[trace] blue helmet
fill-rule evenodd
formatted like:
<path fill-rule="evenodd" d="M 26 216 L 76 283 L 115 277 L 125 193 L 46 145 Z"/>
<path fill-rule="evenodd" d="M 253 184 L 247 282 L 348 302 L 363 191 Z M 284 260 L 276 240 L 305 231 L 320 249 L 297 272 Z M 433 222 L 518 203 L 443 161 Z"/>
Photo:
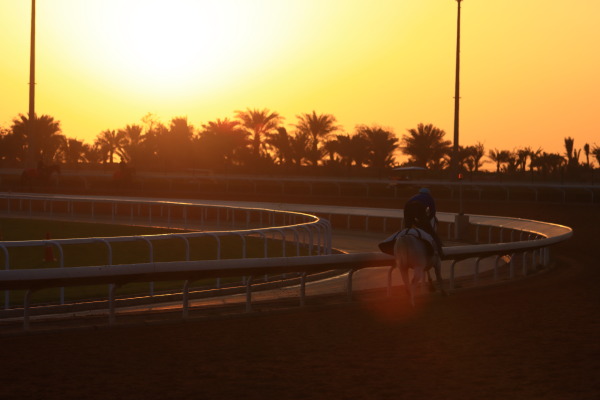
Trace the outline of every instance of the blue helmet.
<path fill-rule="evenodd" d="M 425 187 L 424 187 L 420 189 L 419 188 L 419 193 L 431 195 L 431 193 L 429 189 Z"/>

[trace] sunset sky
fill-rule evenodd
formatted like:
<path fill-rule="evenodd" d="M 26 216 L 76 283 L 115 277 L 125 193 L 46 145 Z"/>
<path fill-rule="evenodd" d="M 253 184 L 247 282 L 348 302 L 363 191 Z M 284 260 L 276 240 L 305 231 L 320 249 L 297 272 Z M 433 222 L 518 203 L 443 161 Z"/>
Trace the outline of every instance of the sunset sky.
<path fill-rule="evenodd" d="M 167 124 L 172 117 L 185 116 L 196 127 L 216 118 L 232 118 L 236 109 L 267 108 L 284 115 L 286 124 L 296 123 L 296 114 L 312 112 L 333 114 L 349 134 L 357 124 L 376 124 L 392 129 L 399 137 L 419 123 L 431 123 L 445 130 L 450 141 L 453 136 L 454 88 L 457 2 L 452 0 L 214 0 L 37 0 L 36 113 L 50 115 L 61 122 L 64 135 L 91 143 L 101 131 L 139 122 L 149 112 Z M 576 148 L 600 143 L 600 0 L 463 0 L 462 5 L 460 145 L 471 145 L 481 141 L 487 148 L 510 149 L 527 146 L 563 153 L 563 137 L 574 136 Z M 28 0 L 0 0 L 0 127 L 9 127 L 13 118 L 28 111 L 30 4 Z"/>

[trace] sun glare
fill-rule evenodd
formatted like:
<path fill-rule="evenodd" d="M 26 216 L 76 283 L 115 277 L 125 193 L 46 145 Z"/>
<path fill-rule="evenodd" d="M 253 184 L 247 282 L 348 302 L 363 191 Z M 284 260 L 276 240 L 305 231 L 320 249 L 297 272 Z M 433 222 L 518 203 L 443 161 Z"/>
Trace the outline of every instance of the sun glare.
<path fill-rule="evenodd" d="M 277 54 L 277 50 L 284 47 L 287 38 L 281 34 L 282 22 L 268 15 L 282 12 L 275 3 L 268 13 L 263 9 L 259 11 L 248 1 L 189 1 L 130 0 L 126 1 L 87 1 L 70 8 L 68 13 L 74 16 L 72 31 L 78 32 L 78 37 L 67 39 L 71 47 L 74 41 L 79 41 L 79 62 L 86 63 L 85 70 L 94 70 L 97 77 L 109 85 L 141 94 L 170 95 L 184 96 L 190 92 L 210 92 L 218 88 L 225 89 L 242 79 L 242 74 L 247 75 L 263 68 L 268 61 L 267 54 Z M 83 41 L 94 44 L 89 48 Z"/>

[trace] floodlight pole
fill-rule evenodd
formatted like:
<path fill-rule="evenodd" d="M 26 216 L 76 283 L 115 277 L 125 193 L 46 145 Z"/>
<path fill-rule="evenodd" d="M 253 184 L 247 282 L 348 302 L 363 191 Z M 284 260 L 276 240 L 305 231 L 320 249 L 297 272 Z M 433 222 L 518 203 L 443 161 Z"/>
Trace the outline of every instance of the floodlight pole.
<path fill-rule="evenodd" d="M 29 93 L 29 120 L 28 118 L 29 153 L 30 163 L 33 164 L 36 162 L 36 158 L 38 154 L 38 145 L 35 130 L 35 119 L 36 121 L 35 112 L 35 26 L 36 4 L 35 0 L 32 0 L 31 7 L 31 27 L 30 50 L 30 70 Z"/>
<path fill-rule="evenodd" d="M 461 11 L 461 0 L 456 0 L 458 5 L 457 28 L 456 60 L 455 82 L 454 123 L 454 133 L 453 150 L 451 160 L 451 166 L 452 180 L 456 180 L 458 178 L 459 168 L 458 163 L 459 141 L 459 104 L 460 96 L 459 92 L 460 86 L 460 33 Z"/>
<path fill-rule="evenodd" d="M 454 134 L 453 153 L 451 159 L 451 170 L 452 176 L 451 180 L 458 181 L 459 187 L 459 213 L 455 217 L 455 238 L 458 240 L 466 240 L 468 236 L 469 220 L 469 216 L 464 214 L 463 203 L 463 193 L 462 176 L 460 175 L 458 162 L 459 144 L 459 104 L 460 96 L 459 92 L 460 64 L 460 32 L 461 10 L 461 0 L 456 0 L 458 5 L 457 24 L 456 66 L 455 87 L 455 99 L 454 122 Z"/>

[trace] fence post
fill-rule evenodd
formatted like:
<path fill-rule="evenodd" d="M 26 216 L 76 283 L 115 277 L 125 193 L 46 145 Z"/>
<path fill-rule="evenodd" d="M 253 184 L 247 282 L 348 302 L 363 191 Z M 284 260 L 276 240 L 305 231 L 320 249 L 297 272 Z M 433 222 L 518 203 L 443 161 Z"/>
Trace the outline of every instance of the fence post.
<path fill-rule="evenodd" d="M 246 285 L 246 312 L 248 313 L 252 311 L 252 307 L 251 303 L 252 299 L 252 293 L 251 289 L 252 283 L 252 276 L 248 276 L 247 278 Z"/>
<path fill-rule="evenodd" d="M 347 287 L 347 298 L 350 303 L 353 299 L 353 275 L 355 271 L 354 269 L 351 269 L 348 274 Z"/>
<path fill-rule="evenodd" d="M 138 236 L 136 239 L 141 240 L 147 243 L 149 248 L 149 262 L 152 263 L 154 262 L 153 255 L 154 254 L 152 242 L 148 239 L 147 238 Z M 153 297 L 154 295 L 154 282 L 150 282 L 149 288 L 150 292 L 150 296 Z"/>
<path fill-rule="evenodd" d="M 24 316 L 23 327 L 26 332 L 30 329 L 30 306 L 32 290 L 28 289 L 25 294 L 24 299 Z"/>
<path fill-rule="evenodd" d="M 450 280 L 450 289 L 453 290 L 454 290 L 454 284 L 455 270 L 455 266 L 458 261 L 459 260 L 453 260 L 452 265 L 451 263 Z"/>
<path fill-rule="evenodd" d="M 514 279 L 514 261 L 516 254 L 514 253 L 513 252 L 510 256 L 509 269 L 509 273 L 510 279 Z"/>
<path fill-rule="evenodd" d="M 482 257 L 478 257 L 475 264 L 474 278 L 474 282 L 477 283 L 478 281 L 479 270 L 480 262 L 482 259 Z"/>
<path fill-rule="evenodd" d="M 10 263 L 8 250 L 4 245 L 0 244 L 0 248 L 1 248 L 4 254 L 4 260 L 5 270 L 10 270 Z M 4 308 L 7 309 L 9 308 L 10 296 L 10 292 L 9 290 L 5 290 L 5 301 Z"/>
<path fill-rule="evenodd" d="M 301 274 L 300 285 L 300 305 L 301 307 L 305 306 L 306 278 L 307 274 L 308 273 L 304 272 Z"/>
<path fill-rule="evenodd" d="M 111 326 L 115 324 L 115 297 L 116 285 L 113 283 L 109 285 L 109 325 L 112 325 Z"/>
<path fill-rule="evenodd" d="M 183 291 L 182 296 L 182 303 L 183 319 L 187 319 L 189 315 L 189 295 L 190 281 L 186 280 L 184 283 Z"/>
<path fill-rule="evenodd" d="M 494 280 L 497 280 L 498 278 L 498 263 L 499 261 L 502 257 L 502 255 L 497 255 L 496 258 L 494 265 Z"/>

